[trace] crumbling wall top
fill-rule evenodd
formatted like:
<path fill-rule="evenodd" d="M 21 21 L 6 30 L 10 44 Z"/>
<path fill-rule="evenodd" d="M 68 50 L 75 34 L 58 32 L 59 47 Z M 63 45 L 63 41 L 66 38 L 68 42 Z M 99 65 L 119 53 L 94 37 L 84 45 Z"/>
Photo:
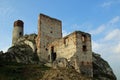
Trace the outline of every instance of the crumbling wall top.
<path fill-rule="evenodd" d="M 39 16 L 41 17 L 42 16 L 50 19 L 53 20 L 57 21 L 61 23 L 62 21 L 58 19 L 54 18 L 51 17 L 41 13 L 40 14 Z"/>
<path fill-rule="evenodd" d="M 19 26 L 19 27 L 23 27 L 24 26 L 24 22 L 22 20 L 18 20 L 14 22 L 14 27 Z"/>
<path fill-rule="evenodd" d="M 64 37 L 65 38 L 75 34 L 80 34 L 89 35 L 87 36 L 91 37 L 91 34 L 80 31 L 75 31 L 71 33 Z"/>

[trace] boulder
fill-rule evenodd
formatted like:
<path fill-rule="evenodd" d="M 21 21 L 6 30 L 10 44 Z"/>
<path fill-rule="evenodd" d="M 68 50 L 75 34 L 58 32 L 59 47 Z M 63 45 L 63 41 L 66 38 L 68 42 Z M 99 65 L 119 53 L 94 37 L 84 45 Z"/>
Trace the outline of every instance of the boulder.
<path fill-rule="evenodd" d="M 52 67 L 56 69 L 57 68 L 64 68 L 69 66 L 68 62 L 66 58 L 59 58 L 53 62 L 53 66 Z"/>

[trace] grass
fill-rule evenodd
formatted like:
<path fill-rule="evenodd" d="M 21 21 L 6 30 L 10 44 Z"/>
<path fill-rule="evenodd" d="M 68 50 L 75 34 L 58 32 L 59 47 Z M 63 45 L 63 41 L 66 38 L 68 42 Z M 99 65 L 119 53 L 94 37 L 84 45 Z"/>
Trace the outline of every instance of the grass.
<path fill-rule="evenodd" d="M 0 80 L 38 80 L 43 77 L 45 70 L 49 70 L 50 68 L 43 65 L 35 64 L 26 64 L 12 63 L 4 63 L 4 65 L 0 65 Z"/>

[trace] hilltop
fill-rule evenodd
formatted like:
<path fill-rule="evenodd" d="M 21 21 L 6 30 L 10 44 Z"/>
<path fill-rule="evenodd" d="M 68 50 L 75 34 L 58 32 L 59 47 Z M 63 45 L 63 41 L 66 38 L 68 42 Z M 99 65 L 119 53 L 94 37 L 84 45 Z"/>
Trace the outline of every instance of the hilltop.
<path fill-rule="evenodd" d="M 103 60 L 100 55 L 93 52 L 93 78 L 91 77 L 86 76 L 77 72 L 74 68 L 74 66 L 70 64 L 72 62 L 68 61 L 64 62 L 65 60 L 65 59 L 63 60 L 61 59 L 62 66 L 58 64 L 59 63 L 55 63 L 55 66 L 56 68 L 48 66 L 46 66 L 46 61 L 40 60 L 39 59 L 35 52 L 33 52 L 33 50 L 29 45 L 24 42 L 28 42 L 34 44 L 35 44 L 35 38 L 38 36 L 35 34 L 29 34 L 31 35 L 26 35 L 20 38 L 16 44 L 15 46 L 10 47 L 6 53 L 0 52 L 0 80 L 92 80 L 90 79 L 97 80 L 116 80 L 116 77 L 113 72 L 107 61 Z M 66 64 L 66 66 L 64 66 L 62 65 Z M 56 66 L 57 64 L 57 68 Z"/>

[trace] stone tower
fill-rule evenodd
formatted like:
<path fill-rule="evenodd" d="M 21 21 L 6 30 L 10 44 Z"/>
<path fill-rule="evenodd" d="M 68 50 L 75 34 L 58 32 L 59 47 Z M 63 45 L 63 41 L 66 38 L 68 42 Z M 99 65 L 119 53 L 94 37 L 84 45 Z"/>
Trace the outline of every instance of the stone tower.
<path fill-rule="evenodd" d="M 14 45 L 19 38 L 23 36 L 24 32 L 24 25 L 23 21 L 19 20 L 18 20 L 14 22 L 14 25 L 12 38 L 12 46 L 14 46 Z"/>
<path fill-rule="evenodd" d="M 80 69 L 81 73 L 87 75 L 91 77 L 93 76 L 93 72 L 92 59 L 92 55 L 91 40 L 91 35 L 88 33 L 77 31 L 76 38 L 77 42 L 76 45 L 76 50 L 77 48 L 76 52 L 80 62 L 79 65 L 80 65 Z"/>
<path fill-rule="evenodd" d="M 40 14 L 38 20 L 38 35 L 36 39 L 37 48 L 37 52 L 40 59 L 48 60 L 48 44 L 54 41 L 54 40 L 62 38 L 62 25 L 61 21 L 54 18 L 52 18 L 43 14 Z"/>

